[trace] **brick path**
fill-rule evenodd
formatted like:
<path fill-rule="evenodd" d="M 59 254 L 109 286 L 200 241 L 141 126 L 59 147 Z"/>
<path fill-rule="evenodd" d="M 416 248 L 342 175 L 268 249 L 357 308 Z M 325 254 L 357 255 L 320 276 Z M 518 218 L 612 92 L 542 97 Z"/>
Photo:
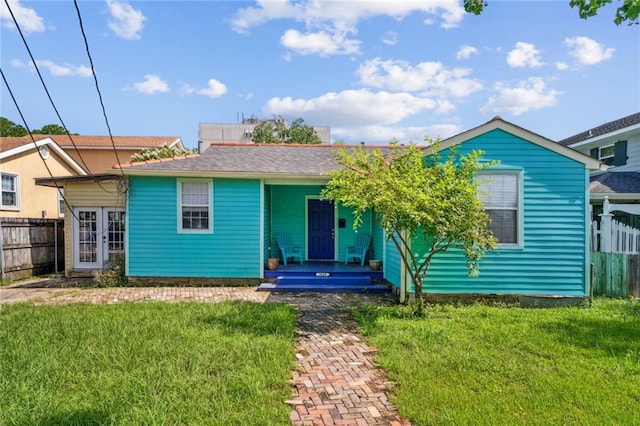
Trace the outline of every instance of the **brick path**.
<path fill-rule="evenodd" d="M 360 337 L 358 327 L 350 312 L 351 307 L 369 304 L 393 304 L 392 296 L 364 294 L 290 294 L 259 292 L 253 287 L 239 288 L 235 287 L 107 288 L 63 288 L 43 282 L 30 284 L 20 284 L 8 287 L 0 287 L 0 304 L 27 302 L 38 304 L 98 303 L 107 304 L 125 302 L 161 301 L 172 302 L 193 301 L 214 303 L 229 300 L 244 300 L 258 303 L 279 302 L 291 304 L 298 311 L 296 353 L 298 368 L 293 374 L 291 399 L 286 402 L 293 407 L 290 417 L 292 425 L 411 425 L 408 421 L 400 418 L 395 407 L 388 400 L 390 384 L 373 362 L 375 349 L 368 346 Z"/>

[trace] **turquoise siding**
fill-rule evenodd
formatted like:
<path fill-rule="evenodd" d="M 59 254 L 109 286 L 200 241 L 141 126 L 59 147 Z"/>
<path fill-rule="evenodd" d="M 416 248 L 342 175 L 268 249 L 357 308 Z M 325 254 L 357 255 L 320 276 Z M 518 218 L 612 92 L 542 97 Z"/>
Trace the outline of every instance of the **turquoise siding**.
<path fill-rule="evenodd" d="M 263 224 L 264 233 L 263 246 L 264 251 L 263 256 L 265 262 L 270 257 L 278 257 L 277 247 L 273 246 L 272 248 L 272 237 L 275 245 L 275 238 L 271 232 L 271 186 L 264 185 L 264 201 Z"/>
<path fill-rule="evenodd" d="M 369 213 L 364 213 L 361 224 L 356 231 L 353 227 L 354 223 L 354 218 L 352 213 L 352 209 L 343 206 L 339 206 L 338 211 L 338 217 L 345 219 L 345 228 L 337 228 L 338 248 L 338 253 L 335 254 L 338 261 L 345 262 L 346 248 L 355 244 L 356 236 L 361 233 L 366 233 L 373 237 L 373 228 L 372 215 Z M 372 252 L 375 250 L 371 248 L 367 254 L 366 260 L 371 259 Z"/>
<path fill-rule="evenodd" d="M 385 279 L 395 287 L 399 287 L 401 283 L 401 271 L 403 267 L 400 255 L 395 245 L 391 239 L 385 242 L 385 256 L 383 260 L 383 266 Z"/>
<path fill-rule="evenodd" d="M 262 266 L 260 262 L 260 227 L 263 217 L 260 208 L 260 190 L 261 184 L 259 180 L 213 179 L 213 234 L 190 234 L 177 232 L 177 179 L 173 177 L 148 177 L 130 176 L 128 223 L 128 276 L 235 278 L 257 278 L 262 276 Z"/>
<path fill-rule="evenodd" d="M 424 292 L 449 293 L 509 294 L 564 295 L 586 296 L 587 292 L 586 265 L 587 261 L 586 200 L 587 174 L 583 164 L 550 151 L 500 130 L 495 130 L 460 144 L 459 153 L 467 153 L 473 149 L 484 150 L 486 160 L 501 160 L 501 167 L 523 168 L 523 186 L 524 240 L 522 248 L 499 248 L 486 254 L 480 264 L 480 276 L 476 278 L 468 277 L 463 254 L 460 250 L 453 249 L 435 256 L 424 284 Z M 415 251 L 420 251 L 422 242 L 416 240 L 413 245 Z"/>

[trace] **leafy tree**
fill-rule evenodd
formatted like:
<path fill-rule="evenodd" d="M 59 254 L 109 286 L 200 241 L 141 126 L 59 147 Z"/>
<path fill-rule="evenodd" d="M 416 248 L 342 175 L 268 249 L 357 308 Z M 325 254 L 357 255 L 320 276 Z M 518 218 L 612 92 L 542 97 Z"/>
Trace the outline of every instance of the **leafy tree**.
<path fill-rule="evenodd" d="M 252 141 L 256 143 L 285 143 L 308 144 L 318 144 L 322 142 L 312 126 L 305 125 L 303 118 L 299 118 L 293 121 L 292 125 L 288 128 L 281 119 L 274 122 L 268 121 L 262 121 L 256 125 L 253 132 Z"/>
<path fill-rule="evenodd" d="M 49 124 L 42 127 L 42 129 L 36 130 L 35 130 L 31 133 L 35 134 L 56 135 L 66 135 L 67 133 L 66 129 L 63 127 L 59 125 L 55 124 Z"/>
<path fill-rule="evenodd" d="M 171 147 L 166 145 L 163 145 L 159 147 L 153 147 L 145 149 L 131 156 L 131 162 L 135 162 L 151 160 L 155 160 L 165 158 L 173 158 L 178 156 L 182 156 L 196 153 L 195 149 L 187 150 L 180 149 L 175 147 Z"/>
<path fill-rule="evenodd" d="M 0 137 L 18 137 L 25 136 L 29 133 L 23 126 L 19 125 L 4 117 L 0 117 Z"/>
<path fill-rule="evenodd" d="M 622 5 L 617 8 L 614 22 L 617 26 L 626 21 L 631 25 L 638 22 L 640 11 L 640 0 L 618 0 L 622 1 Z M 580 18 L 585 19 L 595 16 L 600 8 L 612 2 L 612 0 L 570 0 L 569 5 L 574 8 L 577 7 Z M 466 11 L 477 15 L 481 13 L 487 5 L 486 0 L 464 0 L 464 7 Z"/>
<path fill-rule="evenodd" d="M 386 156 L 379 150 L 368 151 L 359 145 L 350 151 L 343 147 L 337 152 L 336 159 L 342 169 L 330 173 L 331 179 L 322 192 L 322 198 L 333 200 L 353 209 L 355 220 L 354 229 L 361 225 L 363 214 L 369 210 L 373 211 L 376 219 L 398 251 L 415 287 L 415 294 L 419 314 L 424 310 L 423 285 L 433 256 L 455 246 L 463 248 L 467 260 L 466 266 L 470 275 L 478 275 L 478 263 L 485 251 L 493 248 L 496 241 L 488 227 L 489 219 L 478 196 L 477 172 L 494 164 L 478 162 L 483 152 L 475 151 L 467 155 L 457 155 L 453 149 L 444 161 L 436 151 L 425 161 L 421 150 L 412 145 L 407 148 L 392 145 L 391 152 Z M 424 245 L 419 243 L 414 238 L 422 238 Z"/>

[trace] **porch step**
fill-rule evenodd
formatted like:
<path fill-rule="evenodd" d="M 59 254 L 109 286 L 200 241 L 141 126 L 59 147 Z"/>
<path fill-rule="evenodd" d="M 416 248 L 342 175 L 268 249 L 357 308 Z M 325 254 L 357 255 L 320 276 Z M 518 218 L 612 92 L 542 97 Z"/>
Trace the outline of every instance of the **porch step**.
<path fill-rule="evenodd" d="M 298 275 L 278 276 L 276 283 L 264 283 L 259 286 L 258 291 L 283 292 L 317 292 L 326 293 L 330 292 L 337 293 L 387 293 L 391 290 L 385 285 L 376 283 L 374 284 L 370 276 L 320 276 Z"/>
<path fill-rule="evenodd" d="M 362 275 L 352 276 L 328 276 L 318 275 L 314 276 L 304 275 L 286 275 L 277 277 L 277 285 L 307 285 L 311 286 L 320 285 L 356 286 L 369 286 L 373 283 L 371 277 Z"/>
<path fill-rule="evenodd" d="M 258 287 L 258 291 L 279 292 L 299 293 L 304 292 L 331 293 L 358 293 L 381 294 L 391 293 L 390 287 L 380 284 L 372 284 L 368 286 L 356 285 L 317 284 L 311 285 L 302 285 L 290 284 L 282 285 L 271 283 L 263 283 Z"/>

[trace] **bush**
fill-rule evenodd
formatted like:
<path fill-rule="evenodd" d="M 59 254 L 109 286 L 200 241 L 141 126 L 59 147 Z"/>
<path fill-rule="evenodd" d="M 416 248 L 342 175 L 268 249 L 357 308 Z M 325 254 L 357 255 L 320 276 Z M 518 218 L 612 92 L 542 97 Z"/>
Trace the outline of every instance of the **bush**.
<path fill-rule="evenodd" d="M 108 265 L 102 270 L 97 270 L 93 272 L 94 281 L 97 287 L 123 287 L 128 285 L 128 279 L 125 273 L 125 259 L 124 255 L 116 255 Z"/>

